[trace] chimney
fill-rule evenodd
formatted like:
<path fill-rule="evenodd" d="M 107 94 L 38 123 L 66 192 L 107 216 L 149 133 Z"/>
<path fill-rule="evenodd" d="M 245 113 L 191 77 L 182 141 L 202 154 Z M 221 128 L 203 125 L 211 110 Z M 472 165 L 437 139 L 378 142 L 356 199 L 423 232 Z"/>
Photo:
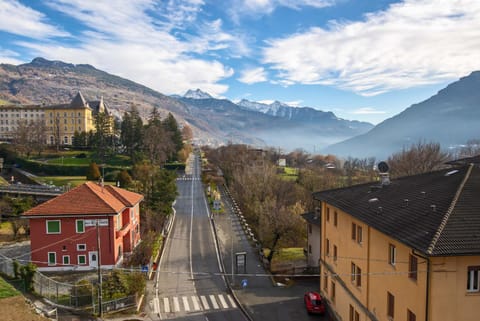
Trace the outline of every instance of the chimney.
<path fill-rule="evenodd" d="M 436 212 L 436 205 L 432 205 L 434 204 L 430 205 L 430 209 L 431 208 L 433 212 Z"/>
<path fill-rule="evenodd" d="M 380 173 L 380 179 L 382 188 L 384 186 L 386 186 L 390 184 L 390 182 L 389 173 Z"/>

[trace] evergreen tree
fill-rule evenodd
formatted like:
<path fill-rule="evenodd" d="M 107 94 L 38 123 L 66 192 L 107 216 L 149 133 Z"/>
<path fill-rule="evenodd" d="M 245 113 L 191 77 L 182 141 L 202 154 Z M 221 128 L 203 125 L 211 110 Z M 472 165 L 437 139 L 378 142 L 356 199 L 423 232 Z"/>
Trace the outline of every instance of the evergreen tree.
<path fill-rule="evenodd" d="M 120 137 L 121 142 L 125 149 L 125 153 L 133 159 L 135 158 L 135 153 L 139 151 L 142 145 L 144 129 L 143 122 L 137 109 L 135 105 L 132 105 L 128 111 L 124 115 L 123 120 L 120 126 L 121 130 Z"/>
<path fill-rule="evenodd" d="M 95 162 L 91 162 L 88 168 L 86 175 L 86 179 L 89 180 L 99 180 L 100 176 L 101 178 L 100 170 L 98 166 Z"/>
<path fill-rule="evenodd" d="M 163 122 L 163 124 L 166 130 L 171 134 L 171 138 L 175 147 L 175 153 L 171 153 L 169 156 L 169 161 L 173 161 L 177 160 L 177 154 L 183 147 L 182 133 L 179 129 L 177 121 L 171 113 L 169 113 L 167 117 Z"/>

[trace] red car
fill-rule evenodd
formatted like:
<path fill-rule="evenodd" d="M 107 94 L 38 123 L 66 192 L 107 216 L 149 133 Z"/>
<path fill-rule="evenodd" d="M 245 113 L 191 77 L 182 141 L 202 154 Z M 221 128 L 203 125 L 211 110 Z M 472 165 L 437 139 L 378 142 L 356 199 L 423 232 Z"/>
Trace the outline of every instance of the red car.
<path fill-rule="evenodd" d="M 304 301 L 306 309 L 308 313 L 323 314 L 325 314 L 325 307 L 323 303 L 322 299 L 319 293 L 311 291 L 304 294 Z"/>

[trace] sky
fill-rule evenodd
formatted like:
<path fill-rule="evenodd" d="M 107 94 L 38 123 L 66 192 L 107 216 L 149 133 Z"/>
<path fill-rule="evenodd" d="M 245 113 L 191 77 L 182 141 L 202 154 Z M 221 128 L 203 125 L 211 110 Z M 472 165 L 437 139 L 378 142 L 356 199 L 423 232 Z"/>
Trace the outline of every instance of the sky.
<path fill-rule="evenodd" d="M 37 57 L 77 64 L 89 64 L 99 69 L 134 81 L 168 95 L 182 95 L 189 89 L 200 89 L 215 97 L 237 101 L 245 99 L 267 103 L 277 100 L 295 106 L 306 106 L 333 112 L 340 118 L 367 121 L 376 124 L 433 95 L 448 84 L 480 68 L 480 0 L 303 0 L 178 0 L 0 0 L 0 63 L 20 64 L 29 62 Z"/>

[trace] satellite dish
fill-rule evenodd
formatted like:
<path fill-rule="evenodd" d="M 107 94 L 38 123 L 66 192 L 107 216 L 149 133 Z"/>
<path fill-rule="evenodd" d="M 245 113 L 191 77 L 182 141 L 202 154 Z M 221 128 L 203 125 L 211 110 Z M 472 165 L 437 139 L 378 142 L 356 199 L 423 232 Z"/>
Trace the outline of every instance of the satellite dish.
<path fill-rule="evenodd" d="M 378 163 L 377 167 L 379 171 L 379 172 L 384 173 L 388 172 L 389 168 L 388 164 L 386 162 L 382 161 L 379 163 Z"/>

